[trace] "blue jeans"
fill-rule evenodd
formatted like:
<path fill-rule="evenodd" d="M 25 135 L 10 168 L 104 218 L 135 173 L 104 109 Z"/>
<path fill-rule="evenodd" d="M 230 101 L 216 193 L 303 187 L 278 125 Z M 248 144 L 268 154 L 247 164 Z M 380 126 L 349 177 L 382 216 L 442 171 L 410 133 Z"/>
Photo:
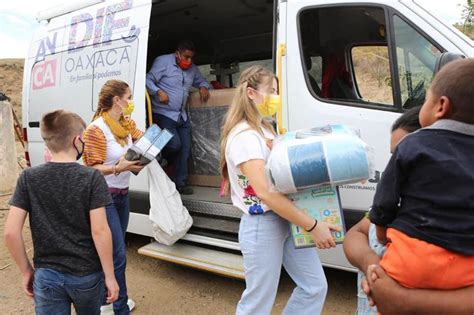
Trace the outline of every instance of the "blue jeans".
<path fill-rule="evenodd" d="M 109 226 L 112 234 L 113 250 L 114 271 L 117 282 L 119 286 L 119 295 L 118 300 L 113 303 L 114 314 L 131 314 L 127 304 L 128 296 L 127 292 L 125 270 L 126 272 L 126 256 L 125 235 L 129 219 L 129 198 L 128 194 L 124 195 L 115 194 L 111 194 L 113 201 L 114 202 L 106 206 L 106 213 Z M 105 297 L 103 302 L 105 305 Z"/>
<path fill-rule="evenodd" d="M 297 286 L 294 290 L 282 314 L 312 314 L 321 314 L 327 291 L 327 283 L 324 272 L 315 248 L 295 249 L 290 232 L 289 223 L 274 212 L 270 211 L 260 215 L 243 215 L 241 220 L 239 234 L 239 241 L 243 255 L 246 281 L 246 287 L 237 306 L 236 315 L 249 314 L 270 314 L 274 303 L 280 278 L 282 264 Z"/>
<path fill-rule="evenodd" d="M 35 271 L 33 287 L 35 309 L 36 315 L 43 315 L 56 314 L 60 315 L 67 314 L 71 314 L 71 303 L 73 304 L 77 314 L 80 315 L 100 314 L 100 307 L 103 299 L 104 277 L 103 272 L 98 272 L 83 276 L 78 276 L 46 268 L 37 268 Z"/>
<path fill-rule="evenodd" d="M 188 175 L 188 160 L 191 150 L 191 125 L 189 120 L 189 116 L 185 122 L 180 115 L 179 121 L 175 121 L 163 115 L 153 113 L 153 119 L 154 123 L 158 124 L 160 128 L 167 128 L 174 136 L 166 146 L 163 151 L 163 157 L 169 161 L 170 163 L 174 165 L 174 170 L 172 179 L 178 188 L 184 186 L 185 186 Z"/>

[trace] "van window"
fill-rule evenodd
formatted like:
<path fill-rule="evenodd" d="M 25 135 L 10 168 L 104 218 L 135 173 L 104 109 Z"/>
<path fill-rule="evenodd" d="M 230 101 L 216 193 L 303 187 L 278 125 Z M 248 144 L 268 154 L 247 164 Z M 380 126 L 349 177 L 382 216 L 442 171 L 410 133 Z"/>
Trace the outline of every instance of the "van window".
<path fill-rule="evenodd" d="M 391 20 L 386 20 L 385 13 L 391 9 L 369 5 L 340 5 L 328 7 L 312 7 L 301 11 L 299 16 L 300 48 L 302 56 L 302 65 L 308 89 L 316 98 L 334 103 L 345 103 L 349 105 L 394 110 L 392 109 L 404 110 L 422 104 L 428 87 L 433 79 L 435 63 L 444 50 L 395 13 L 391 15 Z M 320 64 L 319 70 L 314 70 L 314 56 L 319 56 Z M 392 38 L 389 40 L 387 30 L 390 22 L 393 26 Z M 400 103 L 395 97 L 400 94 Z M 391 77 L 398 72 L 398 78 Z"/>
<path fill-rule="evenodd" d="M 311 8 L 302 11 L 299 16 L 300 36 L 300 45 L 302 53 L 302 65 L 306 78 L 306 84 L 313 95 L 317 98 L 362 105 L 369 104 L 392 109 L 394 103 L 392 93 L 390 74 L 390 65 L 385 28 L 386 24 L 384 8 L 372 6 L 337 6 L 335 7 Z"/>
<path fill-rule="evenodd" d="M 441 51 L 427 39 L 416 30 L 396 15 L 393 15 L 393 21 L 397 61 L 401 91 L 402 108 L 406 109 L 417 106 L 422 105 L 427 90 L 434 76 L 434 70 L 437 58 L 441 55 Z"/>
<path fill-rule="evenodd" d="M 310 56 L 311 65 L 309 71 L 308 69 L 308 74 L 311 78 L 315 80 L 319 88 L 321 88 L 322 74 L 322 57 L 320 56 Z"/>
<path fill-rule="evenodd" d="M 393 104 L 393 97 L 391 83 L 390 64 L 388 50 L 387 46 L 358 46 L 352 48 L 351 53 L 354 75 L 354 82 L 360 97 L 366 102 L 370 102 L 391 105 Z"/>

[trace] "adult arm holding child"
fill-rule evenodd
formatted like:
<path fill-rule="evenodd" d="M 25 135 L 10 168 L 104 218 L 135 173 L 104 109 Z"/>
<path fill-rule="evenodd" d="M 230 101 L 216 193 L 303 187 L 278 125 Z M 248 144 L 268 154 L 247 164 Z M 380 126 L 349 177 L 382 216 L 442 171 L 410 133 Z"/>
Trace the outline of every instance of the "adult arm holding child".
<path fill-rule="evenodd" d="M 369 275 L 366 279 L 362 280 L 362 285 L 363 291 L 368 295 L 370 306 L 376 305 L 379 312 L 383 314 L 473 314 L 474 310 L 474 286 L 455 290 L 443 290 L 409 289 L 404 287 L 388 276 L 378 264 L 380 257 L 370 248 L 368 240 L 370 222 L 366 217 L 351 228 L 347 233 L 344 242 L 344 249 L 347 259 L 356 267 L 360 270 Z"/>
<path fill-rule="evenodd" d="M 366 218 L 364 218 L 351 228 L 346 234 L 343 245 L 344 251 L 347 258 L 352 265 L 363 271 L 367 270 L 368 266 L 372 264 L 379 264 L 380 258 L 369 246 L 368 237 L 369 233 L 370 221 Z"/>
<path fill-rule="evenodd" d="M 370 265 L 367 272 L 369 275 L 365 290 L 369 292 L 379 311 L 384 314 L 474 314 L 474 286 L 465 287 L 460 289 L 450 290 L 409 289 L 402 286 L 386 274 L 380 266 L 376 265 Z"/>

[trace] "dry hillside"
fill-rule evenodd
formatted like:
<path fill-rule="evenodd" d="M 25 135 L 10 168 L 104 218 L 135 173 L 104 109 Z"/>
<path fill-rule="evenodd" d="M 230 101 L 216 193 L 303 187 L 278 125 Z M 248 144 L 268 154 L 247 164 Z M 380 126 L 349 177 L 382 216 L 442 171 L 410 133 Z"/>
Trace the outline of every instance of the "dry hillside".
<path fill-rule="evenodd" d="M 24 63 L 24 59 L 0 59 L 0 91 L 6 94 L 10 98 L 17 117 L 21 120 L 22 84 Z"/>

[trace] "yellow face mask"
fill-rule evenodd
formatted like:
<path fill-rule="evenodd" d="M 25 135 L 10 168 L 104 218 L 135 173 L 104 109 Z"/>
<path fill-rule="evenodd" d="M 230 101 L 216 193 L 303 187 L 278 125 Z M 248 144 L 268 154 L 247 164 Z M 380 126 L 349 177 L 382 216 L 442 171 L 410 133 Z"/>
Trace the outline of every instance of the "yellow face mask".
<path fill-rule="evenodd" d="M 135 106 L 133 101 L 131 100 L 129 101 L 128 102 L 128 106 L 122 109 L 124 117 L 125 116 L 130 116 L 134 110 Z"/>
<path fill-rule="evenodd" d="M 268 95 L 264 95 L 264 100 L 262 103 L 256 104 L 256 107 L 262 117 L 269 117 L 275 115 L 280 107 L 280 98 L 278 95 L 270 94 L 266 94 Z"/>

